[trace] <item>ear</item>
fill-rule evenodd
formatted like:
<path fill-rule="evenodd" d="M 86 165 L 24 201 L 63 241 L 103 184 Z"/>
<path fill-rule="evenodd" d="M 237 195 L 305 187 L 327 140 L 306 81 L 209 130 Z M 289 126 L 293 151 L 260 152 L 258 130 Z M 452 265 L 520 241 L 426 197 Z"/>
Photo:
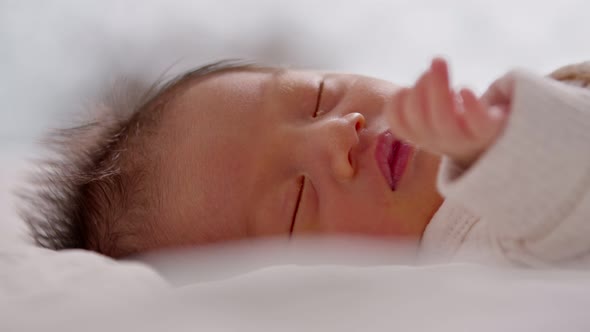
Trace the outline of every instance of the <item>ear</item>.
<path fill-rule="evenodd" d="M 549 76 L 554 79 L 569 84 L 575 85 L 577 86 L 590 88 L 590 61 L 583 62 L 569 65 L 560 68 L 551 73 Z"/>

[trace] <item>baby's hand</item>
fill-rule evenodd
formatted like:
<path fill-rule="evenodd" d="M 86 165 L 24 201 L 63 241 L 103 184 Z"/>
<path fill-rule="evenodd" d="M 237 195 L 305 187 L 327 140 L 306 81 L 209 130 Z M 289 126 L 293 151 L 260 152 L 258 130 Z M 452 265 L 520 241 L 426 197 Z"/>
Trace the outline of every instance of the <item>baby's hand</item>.
<path fill-rule="evenodd" d="M 457 94 L 449 87 L 449 76 L 446 62 L 441 59 L 434 59 L 429 69 L 424 72 L 413 87 L 401 89 L 393 98 L 391 112 L 389 118 L 393 133 L 400 138 L 405 139 L 434 153 L 448 156 L 461 166 L 467 168 L 493 143 L 503 128 L 507 118 L 507 107 L 501 107 L 496 104 L 490 108 L 486 102 L 479 100 L 471 90 L 463 89 Z"/>

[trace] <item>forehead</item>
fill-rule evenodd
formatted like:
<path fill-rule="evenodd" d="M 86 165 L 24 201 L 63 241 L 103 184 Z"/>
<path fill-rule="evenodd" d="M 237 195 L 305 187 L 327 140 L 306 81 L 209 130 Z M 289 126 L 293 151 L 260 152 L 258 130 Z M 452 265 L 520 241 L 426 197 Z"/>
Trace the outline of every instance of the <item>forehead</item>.
<path fill-rule="evenodd" d="M 208 240 L 221 240 L 227 237 L 242 237 L 248 234 L 250 221 L 244 219 L 253 214 L 248 210 L 255 205 L 263 184 L 256 182 L 266 177 L 257 175 L 266 168 L 261 163 L 272 124 L 263 118 L 269 109 L 267 101 L 277 94 L 274 88 L 277 77 L 285 75 L 279 71 L 253 71 L 247 70 L 217 74 L 193 84 L 180 96 L 169 105 L 162 119 L 162 134 L 163 146 L 161 150 L 165 206 L 168 215 L 176 215 L 181 224 L 166 227 L 177 227 L 171 233 L 179 233 L 183 230 L 194 228 L 197 234 L 191 235 L 189 230 L 185 235 L 203 237 Z M 191 239 L 185 240 L 193 243 L 204 239 Z"/>
<path fill-rule="evenodd" d="M 315 94 L 315 84 L 305 84 L 319 79 L 311 72 L 277 69 L 247 69 L 218 73 L 190 85 L 182 95 L 175 99 L 163 121 L 163 126 L 167 128 L 171 135 L 189 134 L 203 150 L 212 149 L 218 152 L 220 148 L 230 151 L 232 146 L 244 144 L 254 138 L 267 135 L 263 129 L 286 119 L 277 119 L 284 116 L 288 107 L 295 104 L 315 103 L 315 98 L 305 98 Z"/>
<path fill-rule="evenodd" d="M 265 108 L 264 104 L 268 94 L 268 88 L 271 75 L 266 72 L 244 70 L 213 74 L 209 77 L 190 84 L 188 88 L 169 105 L 162 120 L 162 125 L 167 136 L 171 136 L 170 143 L 179 147 L 188 144 L 195 146 L 194 153 L 202 153 L 219 154 L 220 150 L 230 150 L 238 142 L 240 137 L 250 137 L 257 132 L 254 128 L 261 124 L 254 121 Z"/>

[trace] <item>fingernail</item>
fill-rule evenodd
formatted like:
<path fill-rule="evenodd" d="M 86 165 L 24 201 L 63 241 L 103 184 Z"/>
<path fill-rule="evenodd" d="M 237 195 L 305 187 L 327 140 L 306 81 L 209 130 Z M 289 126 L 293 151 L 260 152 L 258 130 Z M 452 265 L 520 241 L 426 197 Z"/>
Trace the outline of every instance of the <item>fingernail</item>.
<path fill-rule="evenodd" d="M 465 112 L 464 103 L 462 96 L 458 93 L 457 93 L 452 90 L 451 91 L 452 95 L 453 93 L 454 99 L 455 108 L 458 113 L 463 113 Z"/>
<path fill-rule="evenodd" d="M 488 113 L 491 119 L 493 119 L 497 120 L 502 119 L 506 116 L 508 112 L 508 108 L 505 106 L 493 105 L 495 106 L 491 106 L 488 110 Z"/>

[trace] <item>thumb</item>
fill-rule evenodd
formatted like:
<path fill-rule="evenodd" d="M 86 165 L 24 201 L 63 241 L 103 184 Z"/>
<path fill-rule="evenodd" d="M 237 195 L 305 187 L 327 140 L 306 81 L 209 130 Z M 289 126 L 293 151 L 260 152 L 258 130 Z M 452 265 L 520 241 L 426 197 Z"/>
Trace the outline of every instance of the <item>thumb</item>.
<path fill-rule="evenodd" d="M 481 100 L 484 104 L 490 107 L 498 106 L 504 109 L 508 110 L 511 104 L 513 96 L 514 88 L 514 76 L 513 72 L 510 72 L 493 82 L 484 94 L 482 95 Z"/>

